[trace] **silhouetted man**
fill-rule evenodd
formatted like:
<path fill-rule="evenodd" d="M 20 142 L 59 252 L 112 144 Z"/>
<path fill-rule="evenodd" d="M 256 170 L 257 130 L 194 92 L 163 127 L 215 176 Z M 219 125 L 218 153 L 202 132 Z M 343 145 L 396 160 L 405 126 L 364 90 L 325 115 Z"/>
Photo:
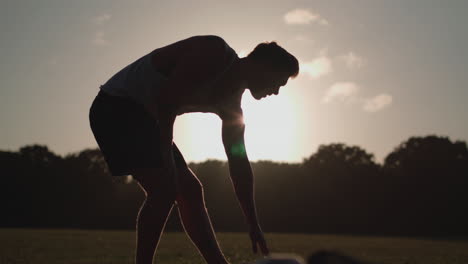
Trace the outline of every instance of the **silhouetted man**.
<path fill-rule="evenodd" d="M 272 94 L 278 94 L 280 87 L 285 85 L 290 77 L 297 76 L 299 68 L 297 59 L 275 43 L 261 43 L 245 58 L 239 58 L 236 53 L 222 38 L 215 36 L 195 36 L 155 50 L 132 63 L 117 73 L 102 86 L 90 110 L 90 122 L 92 130 L 113 176 L 132 175 L 146 194 L 146 199 L 140 210 L 137 220 L 137 237 L 136 264 L 151 264 L 168 215 L 176 202 L 186 232 L 208 263 L 228 263 L 219 247 L 205 206 L 202 185 L 195 175 L 188 167 L 181 153 L 173 142 L 173 126 L 177 115 L 192 112 L 208 112 L 217 114 L 222 120 L 222 139 L 228 159 L 230 174 L 236 194 L 248 224 L 254 253 L 259 248 L 264 255 L 268 254 L 268 248 L 258 221 L 255 204 L 253 175 L 244 145 L 244 128 L 241 99 L 243 93 L 247 88 L 257 100 Z"/>

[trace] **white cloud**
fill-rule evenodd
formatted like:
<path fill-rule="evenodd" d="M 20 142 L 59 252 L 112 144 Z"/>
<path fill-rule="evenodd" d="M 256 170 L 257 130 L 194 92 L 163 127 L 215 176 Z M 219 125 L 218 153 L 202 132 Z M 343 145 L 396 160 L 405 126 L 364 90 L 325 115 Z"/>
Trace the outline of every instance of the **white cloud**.
<path fill-rule="evenodd" d="M 356 83 L 350 82 L 340 82 L 332 85 L 326 92 L 323 98 L 322 97 L 322 102 L 327 103 L 329 103 L 333 101 L 348 102 L 352 102 L 355 98 L 355 96 L 360 89 L 360 88 Z"/>
<path fill-rule="evenodd" d="M 94 34 L 94 38 L 92 39 L 92 43 L 95 45 L 100 46 L 104 46 L 109 45 L 109 41 L 105 38 L 105 33 L 102 31 L 98 31 Z M 107 13 L 103 13 L 97 16 L 92 19 L 95 24 L 99 27 L 104 24 L 108 22 L 111 18 L 112 17 L 111 14 Z"/>
<path fill-rule="evenodd" d="M 393 100 L 393 96 L 386 94 L 381 94 L 376 96 L 369 99 L 365 100 L 364 104 L 363 109 L 368 112 L 376 112 L 385 108 L 392 104 Z"/>
<path fill-rule="evenodd" d="M 365 64 L 365 59 L 362 57 L 358 55 L 353 52 L 350 52 L 346 54 L 339 57 L 342 61 L 343 60 L 346 65 L 349 69 L 358 69 L 362 68 Z"/>
<path fill-rule="evenodd" d="M 285 23 L 289 24 L 290 25 L 300 25 L 309 24 L 313 22 L 317 22 L 321 25 L 329 25 L 329 22 L 320 16 L 320 15 L 313 12 L 307 9 L 295 9 L 286 13 L 283 18 L 284 18 Z"/>
<path fill-rule="evenodd" d="M 93 20 L 96 24 L 101 25 L 107 22 L 111 19 L 111 14 L 105 13 L 100 15 L 99 15 L 94 18 Z"/>
<path fill-rule="evenodd" d="M 321 18 L 319 21 L 319 24 L 326 26 L 330 25 L 329 24 L 329 22 L 325 19 Z"/>
<path fill-rule="evenodd" d="M 379 111 L 391 105 L 393 101 L 393 97 L 391 95 L 384 93 L 378 95 L 370 98 L 364 98 L 358 95 L 361 89 L 359 85 L 353 82 L 339 82 L 334 84 L 326 90 L 325 94 L 322 99 L 323 104 L 324 103 L 338 102 L 343 103 L 352 103 L 361 106 L 364 111 L 372 113 Z"/>
<path fill-rule="evenodd" d="M 109 44 L 109 42 L 105 39 L 105 35 L 104 32 L 100 32 L 100 31 L 95 33 L 93 41 L 94 44 L 100 46 L 105 46 Z"/>
<path fill-rule="evenodd" d="M 302 34 L 298 34 L 300 35 L 296 35 L 293 39 L 295 41 L 304 42 L 312 44 L 314 44 L 315 41 L 310 37 Z"/>
<path fill-rule="evenodd" d="M 331 59 L 325 55 L 322 55 L 309 62 L 301 62 L 300 65 L 300 71 L 301 73 L 309 75 L 312 79 L 316 79 L 326 75 L 332 72 L 333 68 Z"/>

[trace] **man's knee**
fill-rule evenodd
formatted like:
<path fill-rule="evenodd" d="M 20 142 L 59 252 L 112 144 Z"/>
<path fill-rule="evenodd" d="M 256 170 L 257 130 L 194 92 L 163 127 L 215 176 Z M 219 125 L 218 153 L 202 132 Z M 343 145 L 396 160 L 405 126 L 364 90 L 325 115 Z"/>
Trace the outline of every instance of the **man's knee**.
<path fill-rule="evenodd" d="M 177 199 L 180 199 L 199 202 L 203 200 L 203 186 L 202 184 L 191 171 L 187 168 L 188 169 L 181 169 L 178 171 L 179 173 L 178 190 Z"/>
<path fill-rule="evenodd" d="M 156 168 L 147 168 L 145 169 L 140 169 L 134 172 L 133 176 L 145 193 L 148 199 L 170 199 L 175 200 L 176 196 L 176 189 L 175 182 L 172 175 L 167 174 L 164 169 Z"/>

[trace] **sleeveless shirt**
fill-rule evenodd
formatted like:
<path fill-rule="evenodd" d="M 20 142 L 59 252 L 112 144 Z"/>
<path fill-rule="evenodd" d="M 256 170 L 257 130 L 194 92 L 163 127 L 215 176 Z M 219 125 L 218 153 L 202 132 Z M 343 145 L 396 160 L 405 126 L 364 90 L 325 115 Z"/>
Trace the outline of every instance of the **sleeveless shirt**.
<path fill-rule="evenodd" d="M 114 75 L 104 84 L 99 88 L 110 95 L 122 97 L 128 97 L 139 103 L 146 105 L 151 104 L 154 100 L 158 88 L 163 84 L 167 77 L 157 71 L 151 60 L 151 56 L 154 51 L 153 51 L 138 59 L 121 70 Z"/>
<path fill-rule="evenodd" d="M 145 105 L 150 105 L 155 103 L 156 101 L 157 90 L 164 84 L 168 77 L 157 71 L 152 62 L 151 57 L 157 49 L 138 59 L 121 70 L 111 77 L 105 84 L 101 85 L 100 89 L 109 94 L 115 96 L 128 97 L 138 103 Z M 227 65 L 220 73 L 204 85 L 211 85 L 229 68 L 238 56 L 236 52 L 225 42 L 225 50 L 228 61 Z"/>

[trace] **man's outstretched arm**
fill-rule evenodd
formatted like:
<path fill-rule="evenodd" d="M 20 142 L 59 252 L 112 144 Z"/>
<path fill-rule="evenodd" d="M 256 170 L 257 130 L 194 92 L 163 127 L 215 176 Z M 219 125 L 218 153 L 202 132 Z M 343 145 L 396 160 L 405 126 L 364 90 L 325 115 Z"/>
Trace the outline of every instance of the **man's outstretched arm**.
<path fill-rule="evenodd" d="M 262 254 L 267 255 L 269 254 L 267 246 L 261 229 L 258 221 L 254 193 L 254 184 L 253 173 L 247 155 L 245 147 L 244 138 L 245 124 L 244 126 L 241 109 L 235 113 L 224 117 L 222 127 L 222 138 L 225 150 L 228 158 L 230 174 L 235 192 L 245 217 L 250 229 L 250 237 L 252 241 L 252 248 L 255 254 L 257 251 L 257 246 L 259 247 Z"/>

